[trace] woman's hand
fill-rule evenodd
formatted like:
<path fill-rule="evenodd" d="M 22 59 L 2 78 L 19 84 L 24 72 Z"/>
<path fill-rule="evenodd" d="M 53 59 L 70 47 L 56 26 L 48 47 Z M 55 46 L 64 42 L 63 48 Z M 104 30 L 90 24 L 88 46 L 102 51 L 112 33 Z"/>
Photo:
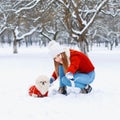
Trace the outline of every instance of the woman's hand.
<path fill-rule="evenodd" d="M 73 74 L 70 72 L 69 72 L 65 74 L 66 78 L 70 80 L 74 80 Z"/>
<path fill-rule="evenodd" d="M 71 72 L 67 72 L 69 73 L 65 73 L 67 74 L 65 75 L 67 79 L 69 79 L 71 83 L 71 86 L 74 87 L 75 87 L 74 78 L 72 73 Z"/>
<path fill-rule="evenodd" d="M 51 84 L 55 81 L 54 77 L 51 77 L 50 80 L 50 84 Z"/>

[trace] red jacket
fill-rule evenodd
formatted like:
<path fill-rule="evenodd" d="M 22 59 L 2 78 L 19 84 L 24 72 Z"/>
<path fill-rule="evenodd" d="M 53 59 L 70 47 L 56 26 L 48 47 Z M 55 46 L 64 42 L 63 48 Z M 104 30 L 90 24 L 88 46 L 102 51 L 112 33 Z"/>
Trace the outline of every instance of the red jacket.
<path fill-rule="evenodd" d="M 79 72 L 84 73 L 88 73 L 94 70 L 94 67 L 92 63 L 88 57 L 89 56 L 87 56 L 83 53 L 82 52 L 70 49 L 70 64 L 68 68 L 67 72 L 70 72 L 74 74 L 74 73 Z M 52 75 L 56 80 L 57 77 L 54 71 Z"/>
<path fill-rule="evenodd" d="M 43 95 L 44 94 L 40 94 L 42 93 L 37 89 L 35 85 L 34 85 L 30 87 L 29 90 L 29 95 L 32 96 L 40 97 L 44 97 L 48 96 L 48 91 Z"/>

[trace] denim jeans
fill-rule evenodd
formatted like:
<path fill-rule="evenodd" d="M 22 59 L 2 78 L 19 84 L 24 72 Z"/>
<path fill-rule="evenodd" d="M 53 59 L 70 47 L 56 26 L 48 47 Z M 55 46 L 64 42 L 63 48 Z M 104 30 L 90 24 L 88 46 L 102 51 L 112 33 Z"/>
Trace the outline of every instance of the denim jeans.
<path fill-rule="evenodd" d="M 95 77 L 95 72 L 94 71 L 87 73 L 83 73 L 77 72 L 73 75 L 74 77 L 74 81 L 75 87 L 82 88 L 83 88 L 87 85 L 93 82 L 93 81 Z M 72 84 L 71 85 L 71 80 L 67 79 L 64 72 L 63 67 L 61 64 L 59 67 L 59 71 L 60 83 L 60 87 L 67 86 L 71 86 Z"/>

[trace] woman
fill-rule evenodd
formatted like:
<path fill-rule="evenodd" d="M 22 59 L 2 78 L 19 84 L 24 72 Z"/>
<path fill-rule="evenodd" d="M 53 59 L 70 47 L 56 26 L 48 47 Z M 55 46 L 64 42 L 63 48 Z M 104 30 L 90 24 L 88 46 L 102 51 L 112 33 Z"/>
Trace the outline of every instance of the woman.
<path fill-rule="evenodd" d="M 52 56 L 54 61 L 55 71 L 53 73 L 51 79 L 50 77 L 50 81 L 51 85 L 59 76 L 60 84 L 60 86 L 58 91 L 59 93 L 67 95 L 67 93 L 66 86 L 73 87 L 81 88 L 80 89 L 80 93 L 82 93 L 86 94 L 91 92 L 92 88 L 89 84 L 94 81 L 95 76 L 94 67 L 92 63 L 88 57 L 84 54 L 82 52 L 71 49 L 66 49 L 66 50 L 61 47 L 56 41 L 51 41 L 50 43 L 49 41 L 48 47 L 49 51 Z"/>

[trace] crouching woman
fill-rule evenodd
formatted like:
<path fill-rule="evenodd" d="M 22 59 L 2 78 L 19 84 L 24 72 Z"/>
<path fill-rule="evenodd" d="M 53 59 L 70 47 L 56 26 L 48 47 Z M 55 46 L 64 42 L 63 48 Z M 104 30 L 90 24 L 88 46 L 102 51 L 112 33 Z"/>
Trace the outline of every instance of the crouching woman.
<path fill-rule="evenodd" d="M 91 92 L 92 88 L 90 84 L 91 83 L 92 83 L 95 77 L 95 70 L 94 72 L 95 67 L 94 66 L 88 57 L 83 53 L 79 51 L 71 49 L 63 49 L 63 48 L 58 42 L 54 41 L 50 41 L 48 45 L 48 48 L 51 55 L 53 57 L 55 70 L 54 71 L 50 79 L 50 83 L 52 84 L 59 76 L 59 87 L 58 91 L 59 93 L 67 95 L 67 91 L 66 86 L 72 87 L 76 87 L 80 89 L 80 93 L 86 94 Z"/>

